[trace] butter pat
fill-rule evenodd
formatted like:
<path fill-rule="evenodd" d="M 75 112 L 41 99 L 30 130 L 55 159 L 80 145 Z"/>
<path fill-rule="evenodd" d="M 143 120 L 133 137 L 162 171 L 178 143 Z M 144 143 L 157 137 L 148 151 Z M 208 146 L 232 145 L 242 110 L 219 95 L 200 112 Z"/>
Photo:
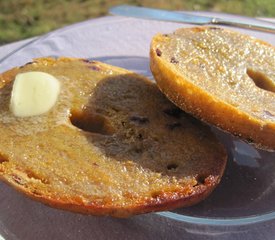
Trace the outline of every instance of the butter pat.
<path fill-rule="evenodd" d="M 10 105 L 10 109 L 15 116 L 22 117 L 34 116 L 42 114 L 48 112 L 55 104 L 57 100 L 60 90 L 60 84 L 58 80 L 53 76 L 47 73 L 43 72 L 27 72 L 25 73 L 21 73 L 16 75 L 11 95 Z"/>

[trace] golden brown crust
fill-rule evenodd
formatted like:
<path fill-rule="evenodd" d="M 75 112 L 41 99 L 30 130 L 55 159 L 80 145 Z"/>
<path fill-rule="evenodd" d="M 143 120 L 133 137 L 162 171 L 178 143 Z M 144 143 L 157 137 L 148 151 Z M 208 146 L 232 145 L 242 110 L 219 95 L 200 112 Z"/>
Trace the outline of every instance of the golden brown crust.
<path fill-rule="evenodd" d="M 179 107 L 205 122 L 212 124 L 239 137 L 244 140 L 260 148 L 271 151 L 275 151 L 275 120 L 260 118 L 251 114 L 232 103 L 225 100 L 210 92 L 194 82 L 190 76 L 191 72 L 187 77 L 184 72 L 180 70 L 177 64 L 171 64 L 164 56 L 158 56 L 158 51 L 165 52 L 167 38 L 161 35 L 157 35 L 152 40 L 150 53 L 151 65 L 151 69 L 159 87 L 164 94 Z M 236 33 L 231 33 L 227 30 L 217 33 L 222 35 L 226 32 L 232 35 L 243 36 L 248 41 L 252 41 L 252 44 L 259 44 L 264 45 L 269 48 L 274 49 L 271 45 Z M 198 27 L 200 28 L 185 29 L 191 35 L 200 32 L 212 31 L 207 27 Z M 270 105 L 261 104 L 267 108 L 266 112 L 273 112 L 272 102 Z M 275 94 L 271 92 L 266 92 L 270 98 L 270 102 L 275 98 Z M 205 64 L 210 68 L 212 62 Z M 172 34 L 170 41 L 175 41 Z M 233 51 L 238 52 L 232 44 Z M 201 79 L 201 81 L 210 81 L 212 80 Z M 272 68 L 267 71 L 275 71 Z M 224 64 L 221 59 L 220 65 Z M 271 54 L 271 59 L 275 57 Z M 271 105 L 271 110 L 267 109 Z M 184 28 L 180 31 L 184 32 Z M 235 64 L 238 65 L 237 61 Z"/>
<path fill-rule="evenodd" d="M 204 199 L 213 191 L 216 186 L 221 180 L 217 178 L 218 177 L 214 178 L 210 176 L 203 185 L 199 185 L 194 188 L 188 187 L 182 191 L 179 191 L 171 193 L 164 192 L 160 192 L 156 198 L 151 199 L 145 198 L 141 200 L 136 204 L 129 207 L 118 206 L 114 206 L 110 203 L 109 205 L 96 204 L 92 202 L 88 205 L 84 203 L 81 199 L 77 197 L 68 199 L 62 199 L 62 196 L 49 197 L 45 195 L 41 195 L 29 190 L 28 188 L 22 187 L 22 185 L 11 182 L 5 178 L 1 179 L 11 185 L 17 190 L 21 192 L 31 198 L 52 207 L 78 213 L 86 214 L 90 214 L 99 216 L 108 215 L 121 218 L 130 217 L 130 216 L 145 213 L 169 210 L 178 208 L 183 207 L 187 207 L 196 204 Z"/>
<path fill-rule="evenodd" d="M 182 207 L 187 207 L 196 204 L 206 198 L 214 189 L 218 183 L 219 183 L 220 179 L 216 179 L 210 183 L 203 185 L 199 185 L 194 188 L 196 189 L 188 188 L 181 192 L 167 193 L 168 192 L 159 193 L 158 197 L 153 199 L 149 199 L 145 198 L 138 202 L 138 204 L 133 205 L 130 207 L 116 206 L 112 206 L 112 204 L 106 205 L 96 204 L 92 202 L 88 205 L 84 203 L 78 198 L 64 199 L 60 196 L 52 197 L 48 197 L 45 195 L 36 194 L 35 192 L 29 191 L 24 187 L 15 184 L 8 181 L 4 178 L 1 179 L 11 185 L 17 190 L 21 192 L 31 198 L 52 207 L 56 208 L 89 215 L 90 214 L 98 216 L 110 215 L 115 217 L 124 218 L 139 214 L 147 213 L 152 212 L 162 211 L 174 209 Z"/>
<path fill-rule="evenodd" d="M 43 58 L 35 59 L 33 63 L 19 68 L 15 68 L 0 75 L 1 82 L 0 97 L 3 101 L 0 113 L 0 178 L 28 196 L 53 207 L 86 214 L 126 217 L 147 212 L 166 210 L 194 204 L 206 198 L 219 182 L 226 164 L 226 154 L 224 149 L 209 130 L 175 107 L 160 93 L 155 85 L 143 77 L 125 70 L 98 62 L 81 59 L 60 58 L 60 59 Z M 57 104 L 51 111 L 43 116 L 20 119 L 13 117 L 8 109 L 8 97 L 11 82 L 17 73 L 26 71 L 43 71 L 51 74 L 61 81 L 62 90 Z"/>

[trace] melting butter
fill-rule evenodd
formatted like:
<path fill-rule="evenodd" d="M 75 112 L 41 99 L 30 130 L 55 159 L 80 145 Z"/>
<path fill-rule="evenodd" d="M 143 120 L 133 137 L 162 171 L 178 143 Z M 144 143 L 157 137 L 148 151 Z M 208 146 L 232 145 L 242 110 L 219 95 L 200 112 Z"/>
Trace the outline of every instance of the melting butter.
<path fill-rule="evenodd" d="M 26 117 L 39 115 L 43 114 L 47 112 L 55 105 L 59 95 L 60 91 L 60 84 L 58 80 L 53 76 L 47 73 L 43 72 L 36 72 L 32 71 L 32 72 L 21 73 L 16 75 L 13 85 L 10 102 L 10 109 L 15 116 L 20 117 Z"/>

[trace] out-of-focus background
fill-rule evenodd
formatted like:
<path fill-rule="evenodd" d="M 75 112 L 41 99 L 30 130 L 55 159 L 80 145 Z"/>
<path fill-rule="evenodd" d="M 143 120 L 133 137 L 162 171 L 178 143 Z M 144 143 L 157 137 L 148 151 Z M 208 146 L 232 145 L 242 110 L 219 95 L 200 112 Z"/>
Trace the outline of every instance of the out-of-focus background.
<path fill-rule="evenodd" d="M 214 11 L 223 12 L 255 17 L 275 17 L 275 13 L 274 0 L 127 0 L 52 0 L 0 0 L 0 45 L 26 38 L 42 34 L 66 25 L 92 18 L 107 15 L 109 7 L 121 4 L 126 4 L 175 10 L 206 11 Z"/>

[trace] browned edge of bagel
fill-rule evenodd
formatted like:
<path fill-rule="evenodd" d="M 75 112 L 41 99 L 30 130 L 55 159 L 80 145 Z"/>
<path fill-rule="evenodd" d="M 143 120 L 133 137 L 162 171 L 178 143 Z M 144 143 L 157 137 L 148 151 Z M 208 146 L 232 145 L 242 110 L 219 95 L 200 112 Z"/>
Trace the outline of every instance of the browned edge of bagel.
<path fill-rule="evenodd" d="M 167 211 L 182 207 L 187 207 L 192 206 L 202 201 L 208 197 L 221 181 L 221 178 L 211 176 L 205 180 L 204 184 L 196 187 L 195 191 L 190 188 L 183 189 L 184 191 L 175 193 L 159 192 L 155 199 L 145 199 L 134 206 L 128 207 L 122 207 L 106 206 L 98 204 L 93 204 L 92 202 L 88 205 L 84 205 L 83 203 L 77 196 L 73 199 L 67 200 L 69 199 L 62 199 L 62 196 L 56 196 L 55 198 L 44 195 L 36 194 L 33 190 L 23 187 L 20 183 L 16 182 L 16 176 L 12 179 L 4 178 L 0 173 L 0 179 L 7 184 L 11 186 L 16 190 L 26 196 L 34 200 L 44 204 L 50 207 L 71 212 L 79 213 L 87 215 L 104 216 L 110 216 L 120 218 L 127 218 L 133 216 L 147 213 L 163 211 Z"/>

